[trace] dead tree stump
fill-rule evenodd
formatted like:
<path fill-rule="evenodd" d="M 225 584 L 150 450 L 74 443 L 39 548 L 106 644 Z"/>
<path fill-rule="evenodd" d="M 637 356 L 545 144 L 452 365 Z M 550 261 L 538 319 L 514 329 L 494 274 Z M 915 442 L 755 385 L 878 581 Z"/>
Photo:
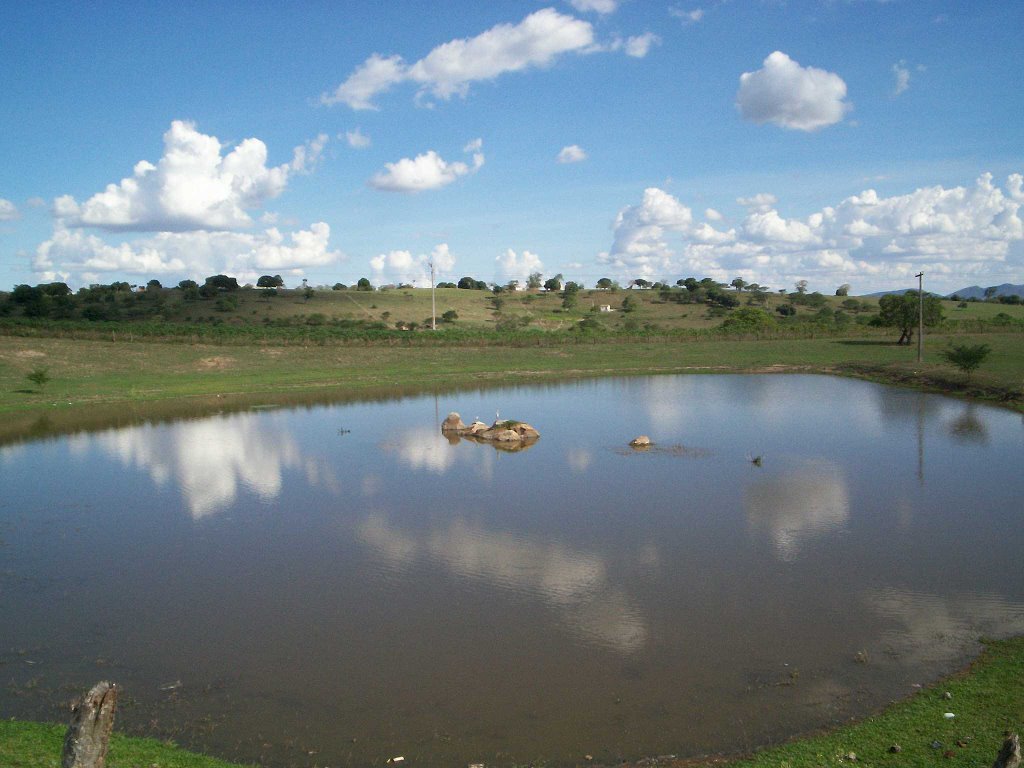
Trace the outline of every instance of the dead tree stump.
<path fill-rule="evenodd" d="M 111 733 L 113 726 L 118 689 L 114 684 L 100 681 L 81 700 L 72 707 L 72 718 L 64 740 L 61 764 L 62 768 L 104 768 Z"/>
<path fill-rule="evenodd" d="M 1018 734 L 1011 734 L 1007 733 L 1006 738 L 995 762 L 992 768 L 1019 768 L 1022 758 L 1021 753 L 1020 738 Z"/>

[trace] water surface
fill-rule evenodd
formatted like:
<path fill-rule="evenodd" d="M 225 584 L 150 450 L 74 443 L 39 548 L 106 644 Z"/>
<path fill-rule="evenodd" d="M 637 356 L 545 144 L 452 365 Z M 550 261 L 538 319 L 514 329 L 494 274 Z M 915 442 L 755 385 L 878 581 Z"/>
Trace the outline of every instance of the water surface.
<path fill-rule="evenodd" d="M 64 720 L 61 705 L 99 679 L 115 679 L 126 691 L 118 727 L 175 740 L 222 756 L 274 765 L 372 765 L 399 754 L 418 765 L 503 764 L 541 759 L 567 765 L 590 753 L 600 760 L 749 748 L 872 710 L 955 667 L 976 650 L 977 636 L 1024 633 L 1024 571 L 1019 565 L 1024 425 L 1019 414 L 861 382 L 814 376 L 666 376 L 510 388 L 291 410 L 267 408 L 200 419 L 125 427 L 0 448 L 0 681 L 0 715 Z M 440 436 L 437 425 L 451 409 L 490 422 L 496 415 L 530 421 L 543 436 L 518 454 Z M 638 453 L 625 446 L 637 434 L 651 435 L 656 448 Z"/>

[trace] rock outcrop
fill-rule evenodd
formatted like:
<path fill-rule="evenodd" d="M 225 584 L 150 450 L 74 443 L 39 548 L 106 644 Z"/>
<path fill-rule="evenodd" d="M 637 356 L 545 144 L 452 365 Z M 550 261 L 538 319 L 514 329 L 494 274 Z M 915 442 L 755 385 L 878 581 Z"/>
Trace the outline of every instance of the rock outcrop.
<path fill-rule="evenodd" d="M 540 434 L 534 427 L 526 423 L 513 420 L 497 420 L 489 426 L 478 420 L 466 427 L 458 413 L 452 412 L 446 418 L 441 426 L 442 433 L 450 438 L 454 436 L 485 442 L 508 445 L 519 445 L 531 444 L 539 438 Z"/>

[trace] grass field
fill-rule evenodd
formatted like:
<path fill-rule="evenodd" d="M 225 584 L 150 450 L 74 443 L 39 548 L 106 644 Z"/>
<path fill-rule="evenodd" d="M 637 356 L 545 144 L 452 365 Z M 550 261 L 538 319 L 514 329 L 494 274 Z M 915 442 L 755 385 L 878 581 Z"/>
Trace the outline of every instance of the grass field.
<path fill-rule="evenodd" d="M 656 761 L 643 764 L 670 767 L 729 762 L 735 768 L 824 768 L 857 764 L 898 768 L 969 768 L 991 765 L 1002 742 L 1004 731 L 1019 731 L 1024 723 L 1024 637 L 988 643 L 981 658 L 966 671 L 939 682 L 861 722 L 758 751 L 754 755 Z M 0 720 L 0 766 L 7 768 L 57 768 L 65 726 Z M 108 768 L 233 768 L 233 764 L 193 754 L 154 740 L 130 738 L 114 734 L 107 762 Z M 581 754 L 580 764 L 588 764 Z M 898 744 L 899 752 L 889 751 Z M 947 711 L 956 717 L 945 718 Z"/>

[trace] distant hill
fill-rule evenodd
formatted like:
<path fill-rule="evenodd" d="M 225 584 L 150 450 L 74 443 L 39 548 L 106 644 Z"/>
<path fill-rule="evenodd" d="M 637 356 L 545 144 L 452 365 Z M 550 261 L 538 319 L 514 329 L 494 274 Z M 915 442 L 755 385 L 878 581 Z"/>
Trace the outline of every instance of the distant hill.
<path fill-rule="evenodd" d="M 977 285 L 958 290 L 946 295 L 946 298 L 956 295 L 963 300 L 971 298 L 984 299 L 985 288 Z M 1024 297 L 1024 285 L 1016 285 L 1005 283 L 996 287 L 995 296 L 1014 295 Z M 902 289 L 878 292 L 864 295 L 868 298 L 878 298 L 893 294 L 901 295 L 909 291 L 916 291 L 917 287 L 910 287 Z"/>
<path fill-rule="evenodd" d="M 1006 283 L 996 286 L 995 296 L 1019 295 L 1024 299 L 1024 285 L 1016 285 Z M 970 287 L 964 288 L 949 294 L 951 296 L 955 294 L 964 300 L 971 298 L 983 299 L 985 288 L 976 285 Z"/>

